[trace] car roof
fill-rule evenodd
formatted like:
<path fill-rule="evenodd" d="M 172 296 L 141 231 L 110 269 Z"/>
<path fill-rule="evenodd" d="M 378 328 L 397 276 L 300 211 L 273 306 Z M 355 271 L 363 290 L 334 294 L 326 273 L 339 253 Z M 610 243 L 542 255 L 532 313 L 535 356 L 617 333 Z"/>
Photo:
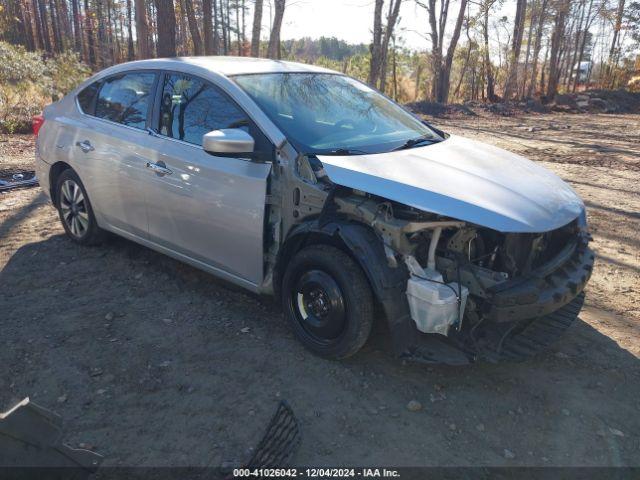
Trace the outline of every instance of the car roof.
<path fill-rule="evenodd" d="M 276 73 L 294 72 L 301 73 L 340 73 L 325 68 L 294 62 L 248 57 L 218 56 L 199 56 L 197 57 L 184 57 L 152 59 L 129 62 L 118 65 L 119 69 L 148 68 L 168 69 L 175 68 L 181 65 L 190 65 L 206 69 L 213 72 L 227 76 L 243 74 Z"/>

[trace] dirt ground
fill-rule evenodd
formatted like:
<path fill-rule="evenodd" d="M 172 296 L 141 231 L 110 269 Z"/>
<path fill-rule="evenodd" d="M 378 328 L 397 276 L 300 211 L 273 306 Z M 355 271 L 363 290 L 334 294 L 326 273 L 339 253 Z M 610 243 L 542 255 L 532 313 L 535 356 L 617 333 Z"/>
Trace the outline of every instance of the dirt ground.
<path fill-rule="evenodd" d="M 103 465 L 200 466 L 242 461 L 259 439 L 280 398 L 288 401 L 302 424 L 302 444 L 294 462 L 305 465 L 486 466 L 514 465 L 609 466 L 640 466 L 640 251 L 640 115 L 573 115 L 551 114 L 514 117 L 481 116 L 438 119 L 433 122 L 445 130 L 493 143 L 539 161 L 568 181 L 586 201 L 597 258 L 595 273 L 587 289 L 587 304 L 580 319 L 552 350 L 523 364 L 478 364 L 466 367 L 422 366 L 397 362 L 386 349 L 383 328 L 377 328 L 362 352 L 346 362 L 329 362 L 309 354 L 294 338 L 273 302 L 240 291 L 192 268 L 127 241 L 115 238 L 102 247 L 82 248 L 65 239 L 55 211 L 37 187 L 0 194 L 0 409 L 6 409 L 25 396 L 63 415 L 66 423 L 65 441 L 74 446 L 84 443 L 107 457 Z M 33 154 L 31 137 L 0 137 L 0 170 L 31 167 Z M 409 401 L 418 400 L 424 408 L 414 413 L 406 408 Z"/>

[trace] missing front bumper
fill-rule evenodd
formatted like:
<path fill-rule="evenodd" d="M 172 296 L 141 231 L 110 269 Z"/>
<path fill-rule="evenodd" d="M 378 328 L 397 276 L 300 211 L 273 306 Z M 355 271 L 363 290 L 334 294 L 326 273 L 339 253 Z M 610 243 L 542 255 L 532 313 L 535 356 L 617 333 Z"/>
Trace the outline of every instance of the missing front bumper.
<path fill-rule="evenodd" d="M 573 301 L 584 289 L 592 273 L 594 261 L 594 255 L 585 242 L 577 242 L 567 246 L 564 252 L 560 254 L 550 262 L 530 274 L 525 278 L 519 278 L 499 284 L 491 290 L 491 296 L 486 305 L 486 309 L 483 315 L 484 319 L 493 322 L 511 322 L 540 317 L 551 314 Z"/>

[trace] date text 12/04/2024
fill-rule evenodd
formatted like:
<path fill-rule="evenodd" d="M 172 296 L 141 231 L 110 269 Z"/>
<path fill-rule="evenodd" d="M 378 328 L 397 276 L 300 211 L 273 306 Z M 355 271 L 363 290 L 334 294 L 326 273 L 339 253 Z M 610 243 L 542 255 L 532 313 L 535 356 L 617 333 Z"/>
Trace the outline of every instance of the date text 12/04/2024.
<path fill-rule="evenodd" d="M 290 468 L 285 468 L 281 469 L 234 469 L 233 474 L 234 478 L 266 477 L 277 478 L 358 478 L 400 478 L 398 470 L 383 468 L 308 468 L 304 469 Z"/>

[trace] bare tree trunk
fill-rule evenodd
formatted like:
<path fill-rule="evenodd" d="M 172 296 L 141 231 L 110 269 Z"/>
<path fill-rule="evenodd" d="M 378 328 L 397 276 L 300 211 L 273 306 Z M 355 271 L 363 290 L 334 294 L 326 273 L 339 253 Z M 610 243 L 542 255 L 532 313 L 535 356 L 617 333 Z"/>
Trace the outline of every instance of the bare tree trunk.
<path fill-rule="evenodd" d="M 67 0 L 57 0 L 56 4 L 56 8 L 58 12 L 59 27 L 61 36 L 61 40 L 64 50 L 70 49 L 73 43 L 72 34 L 72 27 L 70 21 L 69 8 L 68 10 Z"/>
<path fill-rule="evenodd" d="M 127 10 L 127 30 L 128 35 L 127 42 L 127 57 L 128 61 L 132 61 L 135 57 L 133 37 L 132 28 L 132 21 L 133 23 L 132 14 L 132 0 L 127 0 L 126 6 Z"/>
<path fill-rule="evenodd" d="M 275 6 L 275 11 L 273 23 L 269 41 L 267 56 L 273 59 L 281 59 L 280 44 L 280 33 L 286 4 L 286 0 L 274 0 Z"/>
<path fill-rule="evenodd" d="M 106 38 L 105 45 L 108 52 L 109 58 L 109 65 L 113 65 L 116 60 L 114 46 L 114 37 L 113 30 L 112 17 L 111 0 L 105 0 L 107 9 L 107 19 Z M 118 51 L 119 49 L 119 45 L 117 45 L 117 34 L 115 40 Z"/>
<path fill-rule="evenodd" d="M 42 30 L 43 34 L 44 45 L 46 52 L 51 53 L 53 52 L 53 46 L 51 42 L 51 39 L 48 26 L 48 20 L 46 8 L 45 4 L 45 0 L 38 0 L 38 9 L 40 14 Z"/>
<path fill-rule="evenodd" d="M 63 50 L 59 28 L 59 22 L 57 17 L 57 13 L 54 0 L 49 0 L 49 9 L 51 20 L 51 24 L 53 36 L 53 44 L 55 52 L 60 52 Z"/>
<path fill-rule="evenodd" d="M 146 59 L 151 57 L 151 52 L 149 39 L 150 33 L 147 19 L 147 15 L 145 3 L 145 0 L 135 0 L 135 11 L 136 33 L 136 38 L 138 50 L 138 59 Z"/>
<path fill-rule="evenodd" d="M 212 6 L 213 8 L 213 23 L 214 27 L 213 36 L 213 54 L 218 55 L 220 51 L 220 32 L 218 14 L 219 8 L 218 10 L 218 5 L 217 0 L 213 0 Z"/>
<path fill-rule="evenodd" d="M 539 59 L 539 55 L 541 48 L 544 23 L 546 16 L 546 8 L 549 0 L 542 0 L 536 27 L 536 36 L 534 46 L 531 80 L 528 87 L 526 96 L 530 98 L 533 94 L 537 79 L 537 74 Z"/>
<path fill-rule="evenodd" d="M 252 33 L 251 48 L 251 57 L 260 57 L 260 38 L 261 30 L 262 14 L 263 0 L 255 0 L 254 14 L 253 21 Z"/>
<path fill-rule="evenodd" d="M 517 0 L 516 16 L 514 23 L 514 31 L 513 35 L 510 59 L 508 67 L 508 71 L 504 94 L 504 98 L 508 100 L 512 97 L 512 93 L 516 89 L 518 65 L 522 43 L 525 21 L 527 4 L 526 0 Z"/>
<path fill-rule="evenodd" d="M 616 13 L 615 22 L 611 46 L 610 45 L 609 53 L 607 69 L 607 74 L 606 76 L 611 78 L 611 85 L 615 84 L 614 83 L 614 65 L 615 67 L 614 59 L 616 51 L 616 47 L 618 42 L 619 34 L 621 27 L 625 4 L 625 0 L 619 0 L 617 9 Z M 616 61 L 617 64 L 617 58 Z"/>
<path fill-rule="evenodd" d="M 530 18 L 528 31 L 527 36 L 527 46 L 524 65 L 523 74 L 522 87 L 520 95 L 521 99 L 525 99 L 526 86 L 528 79 L 528 73 L 531 50 L 532 41 L 534 25 L 536 18 L 535 0 L 532 0 L 530 14 Z M 541 14 L 541 11 L 536 13 Z"/>
<path fill-rule="evenodd" d="M 471 54 L 471 47 L 472 43 L 470 33 L 470 23 L 468 20 L 466 23 L 467 51 L 465 59 L 458 83 L 454 92 L 454 97 L 458 97 L 470 60 Z"/>
<path fill-rule="evenodd" d="M 438 23 L 436 20 L 436 11 L 435 13 L 436 4 L 436 0 L 428 0 L 428 15 L 430 27 L 430 36 L 432 44 L 432 63 L 431 61 L 432 73 L 431 98 L 437 102 L 442 65 L 442 46 L 438 32 Z M 446 4 L 443 0 L 441 7 L 440 15 L 446 18 L 448 6 L 448 1 Z"/>
<path fill-rule="evenodd" d="M 561 2 L 558 6 L 558 10 L 555 17 L 554 28 L 551 41 L 549 67 L 548 82 L 546 96 L 548 101 L 553 101 L 557 93 L 560 71 L 559 66 L 561 42 L 565 32 L 565 22 L 568 9 L 568 3 Z"/>
<path fill-rule="evenodd" d="M 120 8 L 116 8 L 116 15 L 114 21 L 114 33 L 116 42 L 115 61 L 116 63 L 120 63 L 127 60 L 128 52 L 122 47 L 125 41 L 124 30 L 124 21 L 123 16 L 120 11 Z"/>
<path fill-rule="evenodd" d="M 241 34 L 243 47 L 242 50 L 242 55 L 245 55 L 246 32 L 246 9 L 245 0 L 242 0 L 241 8 L 242 16 L 242 36 Z"/>
<path fill-rule="evenodd" d="M 98 19 L 97 26 L 97 40 L 96 44 L 97 48 L 97 64 L 102 67 L 107 66 L 108 62 L 107 55 L 104 49 L 108 47 L 108 42 L 106 38 L 105 23 L 103 16 L 102 3 L 105 0 L 96 0 L 96 18 Z"/>
<path fill-rule="evenodd" d="M 384 0 L 375 0 L 374 15 L 373 40 L 370 49 L 370 56 L 371 56 L 368 82 L 371 86 L 376 87 L 378 82 L 381 61 L 382 39 L 382 9 Z"/>
<path fill-rule="evenodd" d="M 571 5 L 569 5 L 567 9 L 567 13 L 571 18 L 571 22 L 568 29 L 565 26 L 565 30 L 561 40 L 558 58 L 558 86 L 562 84 L 566 85 L 566 78 L 568 75 L 570 58 L 570 54 L 569 50 L 570 46 L 570 41 L 573 37 L 574 29 L 576 25 L 576 19 L 571 13 Z"/>
<path fill-rule="evenodd" d="M 228 29 L 228 25 L 225 14 L 226 11 L 225 6 L 225 0 L 219 0 L 219 5 L 220 21 L 222 42 L 223 52 L 224 55 L 227 55 L 229 50 L 228 37 L 227 33 Z"/>
<path fill-rule="evenodd" d="M 45 41 L 43 33 L 43 28 L 39 10 L 38 1 L 36 0 L 32 0 L 32 8 L 33 10 L 32 15 L 35 21 L 36 37 L 37 41 L 36 42 L 36 48 L 46 49 L 45 45 Z"/>
<path fill-rule="evenodd" d="M 198 27 L 192 2 L 192 0 L 186 0 L 185 3 L 186 13 L 190 32 L 194 48 L 194 52 L 197 57 L 203 55 L 204 51 L 202 40 Z"/>
<path fill-rule="evenodd" d="M 204 50 L 206 55 L 212 55 L 215 53 L 214 48 L 214 32 L 212 18 L 212 9 L 211 0 L 203 0 L 202 4 L 203 6 L 203 26 L 204 46 Z"/>
<path fill-rule="evenodd" d="M 80 23 L 80 16 L 79 11 L 78 0 L 72 0 L 73 29 L 74 33 L 74 48 L 81 56 L 82 52 L 82 37 Z"/>
<path fill-rule="evenodd" d="M 440 71 L 440 76 L 438 79 L 436 97 L 436 101 L 442 103 L 447 103 L 450 89 L 450 77 L 451 69 L 455 52 L 460 35 L 463 21 L 467 4 L 467 0 L 461 0 L 460 7 L 457 18 L 444 62 Z"/>
<path fill-rule="evenodd" d="M 230 5 L 229 0 L 225 0 L 226 7 L 226 11 L 225 13 L 226 17 L 227 33 L 227 40 L 228 52 L 231 52 L 232 44 L 231 36 L 232 30 L 231 24 Z"/>
<path fill-rule="evenodd" d="M 176 52 L 175 36 L 176 28 L 176 21 L 173 0 L 155 0 L 157 15 L 157 32 L 158 36 L 157 51 L 158 57 L 176 57 Z"/>
<path fill-rule="evenodd" d="M 568 69 L 564 84 L 566 89 L 568 89 L 573 79 L 572 77 L 575 71 L 577 72 L 576 67 L 576 63 L 580 42 L 581 36 L 580 36 L 583 29 L 583 25 L 585 17 L 585 10 L 586 0 L 581 0 L 579 9 L 580 11 L 580 15 L 578 25 L 575 34 L 575 39 L 573 49 L 571 53 L 571 59 L 567 66 L 568 66 Z"/>
<path fill-rule="evenodd" d="M 235 4 L 236 26 L 237 51 L 237 56 L 242 56 L 242 40 L 241 36 L 240 17 L 240 11 L 239 0 L 235 0 Z"/>
<path fill-rule="evenodd" d="M 84 0 L 85 22 L 85 27 L 87 39 L 87 56 L 88 62 L 91 67 L 95 68 L 97 65 L 95 50 L 95 41 L 92 21 L 89 12 L 88 0 Z"/>
<path fill-rule="evenodd" d="M 484 5 L 483 15 L 484 19 L 482 27 L 483 29 L 484 51 L 484 65 L 486 82 L 487 100 L 494 103 L 497 99 L 495 93 L 495 88 L 492 65 L 491 64 L 489 48 L 489 39 L 488 35 L 489 27 L 489 11 L 494 2 L 489 0 L 487 0 Z"/>
<path fill-rule="evenodd" d="M 387 17 L 387 21 L 382 42 L 380 70 L 379 74 L 380 90 L 384 92 L 386 85 L 386 76 L 388 52 L 390 39 L 392 38 L 393 32 L 399 13 L 400 6 L 402 0 L 390 0 L 389 8 L 389 12 Z"/>
<path fill-rule="evenodd" d="M 30 51 L 35 51 L 37 48 L 37 42 L 36 37 L 34 34 L 33 26 L 34 26 L 28 0 L 21 0 L 18 5 L 22 12 L 22 31 L 23 29 L 27 49 Z"/>
<path fill-rule="evenodd" d="M 579 79 L 582 60 L 584 55 L 584 51 L 586 46 L 587 34 L 592 22 L 592 18 L 591 16 L 594 0 L 590 0 L 589 9 L 588 8 L 587 19 L 584 28 L 582 39 L 580 46 L 577 62 L 577 68 L 572 89 L 573 92 L 575 92 L 580 79 Z"/>
<path fill-rule="evenodd" d="M 150 57 L 157 56 L 157 47 L 158 40 L 157 29 L 158 31 L 157 22 L 157 9 L 153 1 L 154 0 L 146 0 L 146 16 L 148 21 L 149 31 L 149 53 Z"/>

